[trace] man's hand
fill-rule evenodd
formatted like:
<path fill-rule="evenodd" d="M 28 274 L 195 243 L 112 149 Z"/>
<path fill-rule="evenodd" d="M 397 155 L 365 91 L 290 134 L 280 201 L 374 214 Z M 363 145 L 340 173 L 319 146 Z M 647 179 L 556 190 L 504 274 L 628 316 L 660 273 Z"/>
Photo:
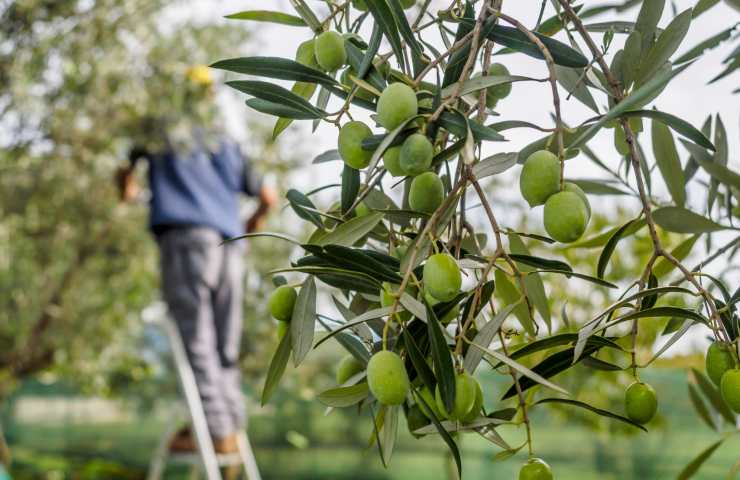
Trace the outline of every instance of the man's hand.
<path fill-rule="evenodd" d="M 260 203 L 260 207 L 264 206 L 265 210 L 268 210 L 272 208 L 277 204 L 278 200 L 278 195 L 276 190 L 271 187 L 263 185 L 260 190 L 260 196 L 259 194 Z"/>
<path fill-rule="evenodd" d="M 260 190 L 259 199 L 260 203 L 254 214 L 249 219 L 246 224 L 245 229 L 247 233 L 251 233 L 260 230 L 264 224 L 266 215 L 278 202 L 278 196 L 276 191 L 271 187 L 263 185 Z"/>
<path fill-rule="evenodd" d="M 123 167 L 117 171 L 115 179 L 121 201 L 125 202 L 129 202 L 135 199 L 139 193 L 139 187 L 135 178 L 133 168 L 129 167 Z"/>

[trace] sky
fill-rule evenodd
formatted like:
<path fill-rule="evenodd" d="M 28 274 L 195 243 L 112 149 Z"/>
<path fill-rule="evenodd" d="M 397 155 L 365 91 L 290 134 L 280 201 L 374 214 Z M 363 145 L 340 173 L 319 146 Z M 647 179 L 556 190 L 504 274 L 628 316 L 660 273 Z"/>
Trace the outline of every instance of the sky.
<path fill-rule="evenodd" d="M 673 80 L 667 89 L 651 105 L 682 118 L 699 128 L 707 116 L 719 113 L 728 132 L 731 169 L 740 170 L 740 159 L 736 156 L 740 148 L 740 95 L 731 94 L 738 84 L 738 72 L 709 86 L 705 83 L 722 69 L 721 61 L 733 50 L 733 42 L 726 43 L 704 55 L 701 60 Z M 299 146 L 304 165 L 292 176 L 292 187 L 305 191 L 323 184 L 339 181 L 340 168 L 338 162 L 311 166 L 310 161 L 317 155 L 336 146 L 335 126 L 323 124 L 312 134 L 309 122 L 296 122 L 282 135 L 307 139 Z M 494 120 L 524 120 L 552 127 L 551 113 L 553 109 L 549 85 L 532 82 L 514 83 L 511 95 L 496 107 L 500 117 Z M 311 37 L 310 29 L 250 22 L 249 28 L 257 28 L 250 44 L 236 47 L 233 52 L 224 52 L 224 58 L 251 55 L 274 56 L 293 58 L 297 44 Z M 199 0 L 188 2 L 188 8 L 177 8 L 171 12 L 173 21 L 226 22 L 223 16 L 239 11 L 257 9 L 294 13 L 288 0 L 215 2 Z M 722 2 L 695 20 L 678 51 L 678 56 L 708 37 L 740 21 L 740 13 Z M 548 75 L 543 61 L 519 54 L 502 56 L 493 59 L 506 65 L 511 74 L 542 78 Z M 517 151 L 543 135 L 528 129 L 515 129 L 504 132 L 508 142 L 484 144 L 483 156 L 500 152 Z M 541 2 L 534 0 L 503 0 L 503 11 L 530 27 L 534 26 Z M 262 117 L 272 124 L 272 118 L 250 110 L 242 103 L 243 95 L 236 103 L 232 94 L 222 92 L 221 99 L 226 106 L 226 114 L 234 125 L 243 125 L 244 116 Z M 604 130 L 588 144 L 608 164 L 615 170 L 621 159 L 614 149 L 611 130 Z M 574 99 L 565 100 L 567 93 L 561 89 L 562 115 L 566 124 L 575 125 L 593 116 L 593 112 Z M 580 156 L 566 164 L 566 176 L 573 178 L 586 178 L 598 176 L 600 170 L 584 157 Z M 614 20 L 634 21 L 638 8 L 619 14 L 612 12 L 590 19 L 586 23 Z M 591 197 L 593 208 L 615 209 L 615 197 Z M 507 201 L 518 200 L 518 187 L 491 193 Z M 519 166 L 502 175 L 502 185 L 512 184 L 518 178 Z M 700 212 L 703 205 L 698 191 L 689 190 L 690 204 Z M 693 335 L 686 338 L 679 351 L 701 344 L 700 336 Z M 669 1 L 659 26 L 666 26 L 675 15 Z M 649 123 L 645 122 L 645 132 L 641 134 L 641 142 L 646 151 L 650 153 Z M 323 2 L 308 0 L 320 19 L 326 15 Z M 694 6 L 697 0 L 679 0 L 674 3 L 678 12 Z M 606 110 L 606 97 L 592 91 L 602 112 Z M 615 35 L 612 52 L 622 45 L 626 35 Z M 450 3 L 433 0 L 430 12 L 446 7 Z M 503 211 L 499 219 L 504 225 L 516 222 Z M 625 204 L 638 215 L 639 203 L 628 199 Z M 660 198 L 668 199 L 661 181 L 655 191 Z M 541 224 L 541 210 L 533 212 L 533 225 Z M 689 156 L 677 140 L 682 164 Z M 363 113 L 356 117 L 373 126 L 372 120 Z M 732 237 L 728 234 L 717 238 L 718 245 Z M 553 14 L 552 5 L 548 2 L 545 18 Z M 443 49 L 435 34 L 432 41 L 439 50 Z M 243 129 L 234 129 L 234 135 L 243 135 Z M 389 51 L 384 42 L 380 52 Z M 588 5 L 605 3 L 588 1 Z M 594 34 L 600 44 L 600 34 Z M 370 34 L 363 30 L 366 39 Z"/>

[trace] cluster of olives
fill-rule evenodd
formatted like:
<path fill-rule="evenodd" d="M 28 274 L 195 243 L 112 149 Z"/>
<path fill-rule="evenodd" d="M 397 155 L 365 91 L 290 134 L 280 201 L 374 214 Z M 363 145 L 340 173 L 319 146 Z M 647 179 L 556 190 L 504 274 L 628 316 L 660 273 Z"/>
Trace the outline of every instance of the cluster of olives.
<path fill-rule="evenodd" d="M 401 145 L 393 146 L 385 150 L 383 158 L 384 166 L 393 177 L 414 176 L 409 191 L 409 204 L 412 209 L 429 214 L 435 211 L 442 202 L 444 197 L 443 183 L 437 174 L 431 170 L 434 148 L 432 142 L 423 133 L 415 133 L 408 136 Z M 296 54 L 296 60 L 300 63 L 329 72 L 337 71 L 347 64 L 347 56 L 343 35 L 333 31 L 326 31 L 316 37 L 301 44 Z M 376 115 L 378 123 L 390 132 L 418 113 L 419 105 L 415 91 L 409 86 L 398 81 L 387 86 L 377 100 Z M 362 169 L 368 166 L 374 152 L 362 148 L 362 142 L 374 134 L 369 126 L 360 121 L 349 121 L 341 127 L 338 138 L 338 148 L 340 155 L 346 164 L 355 169 Z M 354 73 L 351 67 L 344 70 L 339 80 L 348 87 L 353 86 L 350 78 Z M 359 88 L 356 93 L 357 97 L 373 101 L 374 95 L 366 90 Z M 363 9 L 364 2 L 358 0 L 354 2 L 356 8 Z M 414 2 L 405 2 L 410 7 Z"/>
<path fill-rule="evenodd" d="M 409 379 L 403 362 L 398 354 L 384 349 L 374 354 L 367 365 L 367 378 L 369 389 L 380 403 L 397 406 L 406 400 L 410 387 Z M 423 294 L 426 301 L 432 304 L 450 301 L 459 293 L 462 282 L 461 272 L 454 258 L 447 253 L 437 253 L 429 257 L 423 266 Z M 457 378 L 458 394 L 453 412 L 446 412 L 440 405 L 441 400 L 437 399 L 435 408 L 433 396 L 429 395 L 429 405 L 437 414 L 437 408 L 442 418 L 464 420 L 475 418 L 480 411 L 482 404 L 482 392 L 477 381 L 466 373 L 461 373 Z M 271 295 L 268 303 L 271 314 L 279 323 L 278 331 L 282 337 L 292 316 L 297 295 L 293 287 L 284 285 L 277 288 Z M 337 381 L 340 385 L 365 368 L 351 356 L 342 360 L 337 371 Z M 388 306 L 395 302 L 397 287 L 385 282 L 380 292 L 381 305 Z M 459 305 L 442 319 L 443 323 L 451 321 L 459 313 Z M 408 288 L 408 292 L 417 293 L 414 288 Z"/>
<path fill-rule="evenodd" d="M 591 214 L 591 208 L 585 192 L 577 185 L 571 182 L 564 182 L 563 189 L 560 188 L 560 170 L 561 166 L 558 157 L 548 150 L 540 150 L 531 154 L 525 161 L 520 177 L 520 191 L 531 207 L 544 204 L 544 225 L 547 232 L 553 239 L 563 243 L 569 243 L 578 240 L 586 230 Z"/>
<path fill-rule="evenodd" d="M 404 139 L 402 144 L 389 147 L 383 154 L 383 163 L 389 174 L 395 177 L 409 176 L 413 177 L 409 190 L 408 204 L 413 210 L 430 214 L 437 209 L 444 199 L 444 187 L 441 179 L 431 168 L 434 155 L 434 146 L 428 137 L 422 133 L 413 133 Z M 376 115 L 377 122 L 387 130 L 392 131 L 418 113 L 419 105 L 416 94 L 410 86 L 400 82 L 388 84 L 377 100 Z M 368 166 L 373 154 L 373 151 L 363 149 L 362 142 L 373 135 L 371 128 L 361 121 L 350 121 L 341 127 L 338 139 L 338 148 L 340 155 L 346 164 L 355 169 L 362 169 Z"/>
<path fill-rule="evenodd" d="M 459 372 L 455 378 L 455 385 L 456 389 L 454 402 L 451 411 L 446 408 L 438 386 L 433 394 L 425 385 L 421 387 L 418 392 L 423 401 L 410 406 L 409 413 L 409 429 L 413 432 L 419 428 L 429 424 L 433 414 L 436 418 L 442 420 L 447 419 L 464 423 L 470 423 L 477 418 L 483 405 L 483 394 L 481 386 L 475 378 L 466 372 Z M 411 385 L 403 361 L 397 353 L 383 349 L 373 355 L 367 365 L 367 379 L 369 388 L 375 398 L 384 405 L 400 405 L 406 400 Z M 361 367 L 357 361 L 350 361 L 349 357 L 344 360 L 348 363 L 353 362 L 353 370 L 357 366 Z M 345 379 L 344 369 L 342 377 L 337 373 L 337 380 Z"/>
<path fill-rule="evenodd" d="M 719 342 L 713 342 L 708 349 L 706 356 L 706 370 L 709 377 L 720 389 L 721 394 L 728 406 L 732 408 L 735 412 L 740 413 L 740 369 L 736 363 L 735 357 L 732 352 L 733 345 Z"/>
<path fill-rule="evenodd" d="M 367 372 L 368 385 L 370 390 L 380 403 L 391 405 L 395 405 L 405 402 L 410 386 L 407 373 L 403 362 L 398 354 L 388 351 L 381 351 L 374 354 L 368 363 Z M 439 253 L 430 256 L 424 264 L 423 273 L 423 295 L 427 302 L 432 305 L 437 303 L 450 301 L 459 293 L 462 283 L 462 277 L 458 264 L 451 255 L 444 253 Z M 380 292 L 381 306 L 391 306 L 396 300 L 396 286 L 385 282 Z M 457 391 L 460 399 L 468 407 L 465 413 L 470 413 L 475 395 L 469 396 L 471 403 L 467 404 L 468 397 L 466 388 Z M 447 324 L 459 314 L 459 306 L 450 310 L 441 321 Z M 411 287 L 406 290 L 409 294 L 418 294 L 415 288 Z M 452 418 L 458 420 L 463 417 L 442 416 L 437 418 Z M 477 382 L 467 374 L 462 374 L 471 380 L 467 383 Z M 409 318 L 402 315 L 411 315 L 403 311 L 399 319 Z M 480 412 L 480 406 L 475 412 L 475 417 Z"/>
<path fill-rule="evenodd" d="M 411 187 L 409 200 L 411 207 L 421 212 L 432 213 L 442 201 L 444 193 L 442 182 L 436 174 L 428 171 L 431 166 L 434 150 L 432 143 L 425 135 L 417 133 L 409 136 L 402 145 L 391 147 L 384 152 L 384 164 L 389 173 L 394 176 L 416 176 Z M 326 31 L 315 38 L 300 45 L 296 57 L 298 62 L 327 71 L 337 71 L 348 62 L 343 36 L 333 31 Z M 388 130 L 393 130 L 404 122 L 418 113 L 419 104 L 415 91 L 404 83 L 397 82 L 391 84 L 384 89 L 377 101 L 377 122 Z M 374 152 L 362 148 L 362 142 L 373 135 L 372 130 L 362 121 L 350 121 L 341 127 L 338 138 L 338 148 L 340 155 L 346 164 L 355 169 L 362 169 L 368 166 Z M 356 73 L 350 66 L 340 75 L 340 82 L 348 87 L 354 86 L 351 77 Z M 369 91 L 359 88 L 354 95 L 370 102 L 376 97 Z M 361 10 L 366 10 L 363 0 L 355 0 L 352 5 Z M 385 68 L 387 73 L 388 67 L 386 63 L 381 68 Z M 410 7 L 414 2 L 405 2 Z"/>
<path fill-rule="evenodd" d="M 410 404 L 406 414 L 408 427 L 412 434 L 421 428 L 430 424 L 433 416 L 440 420 L 450 420 L 465 424 L 473 422 L 480 415 L 483 405 L 483 391 L 479 382 L 471 375 L 463 371 L 457 373 L 455 379 L 455 396 L 452 408 L 448 410 L 442 398 L 439 386 L 432 392 L 425 384 L 417 390 L 421 401 Z M 375 353 L 370 359 L 366 367 L 350 354 L 344 357 L 339 364 L 336 373 L 336 381 L 340 386 L 365 369 L 369 390 L 380 403 L 387 405 L 399 405 L 407 401 L 412 386 L 402 357 L 397 353 L 387 350 L 382 350 Z M 443 252 L 428 257 L 423 269 L 423 297 L 430 305 L 451 300 L 459 293 L 462 279 L 459 268 L 453 257 Z M 550 467 L 542 459 L 532 458 L 520 470 L 519 478 L 526 480 L 553 479 Z M 396 286 L 385 282 L 380 292 L 381 306 L 391 306 L 395 300 Z M 459 315 L 459 306 L 450 311 L 441 321 L 444 325 Z M 415 294 L 419 293 L 413 288 L 408 288 L 407 292 Z M 409 314 L 403 311 L 400 318 L 408 318 Z"/>

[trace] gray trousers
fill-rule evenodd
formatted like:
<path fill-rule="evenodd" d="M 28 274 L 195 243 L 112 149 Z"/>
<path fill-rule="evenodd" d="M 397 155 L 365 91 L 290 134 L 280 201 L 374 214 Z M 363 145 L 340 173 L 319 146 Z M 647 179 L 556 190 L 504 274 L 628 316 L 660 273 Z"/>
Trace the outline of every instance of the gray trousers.
<path fill-rule="evenodd" d="M 240 241 L 221 245 L 222 237 L 216 230 L 203 227 L 185 227 L 170 230 L 157 236 L 160 249 L 163 293 L 170 312 L 178 327 L 197 382 L 211 436 L 218 438 L 223 438 L 243 428 L 245 421 L 244 401 L 242 396 L 238 363 L 240 340 L 242 331 L 243 265 L 244 248 Z"/>

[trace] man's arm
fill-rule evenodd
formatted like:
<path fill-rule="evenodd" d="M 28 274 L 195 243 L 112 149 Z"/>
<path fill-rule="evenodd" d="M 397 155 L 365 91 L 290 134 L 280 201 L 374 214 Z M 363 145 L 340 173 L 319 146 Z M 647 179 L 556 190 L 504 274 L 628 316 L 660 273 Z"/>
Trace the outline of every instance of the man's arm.
<path fill-rule="evenodd" d="M 259 195 L 259 204 L 256 210 L 246 223 L 245 229 L 247 233 L 255 232 L 261 229 L 267 214 L 277 203 L 277 193 L 273 188 L 263 184 L 260 188 Z"/>
<path fill-rule="evenodd" d="M 260 176 L 253 170 L 250 160 L 237 148 L 238 152 L 242 159 L 244 171 L 243 172 L 243 185 L 242 189 L 245 194 L 259 199 L 258 207 L 246 223 L 245 228 L 246 232 L 250 233 L 261 229 L 267 215 L 270 210 L 277 204 L 278 198 L 276 190 L 270 186 L 264 185 Z"/>
<path fill-rule="evenodd" d="M 119 168 L 116 174 L 116 183 L 118 188 L 121 201 L 128 202 L 133 200 L 137 197 L 140 190 L 134 174 L 136 164 L 142 157 L 146 157 L 147 153 L 143 148 L 134 147 L 129 154 L 129 162 L 128 166 Z"/>

